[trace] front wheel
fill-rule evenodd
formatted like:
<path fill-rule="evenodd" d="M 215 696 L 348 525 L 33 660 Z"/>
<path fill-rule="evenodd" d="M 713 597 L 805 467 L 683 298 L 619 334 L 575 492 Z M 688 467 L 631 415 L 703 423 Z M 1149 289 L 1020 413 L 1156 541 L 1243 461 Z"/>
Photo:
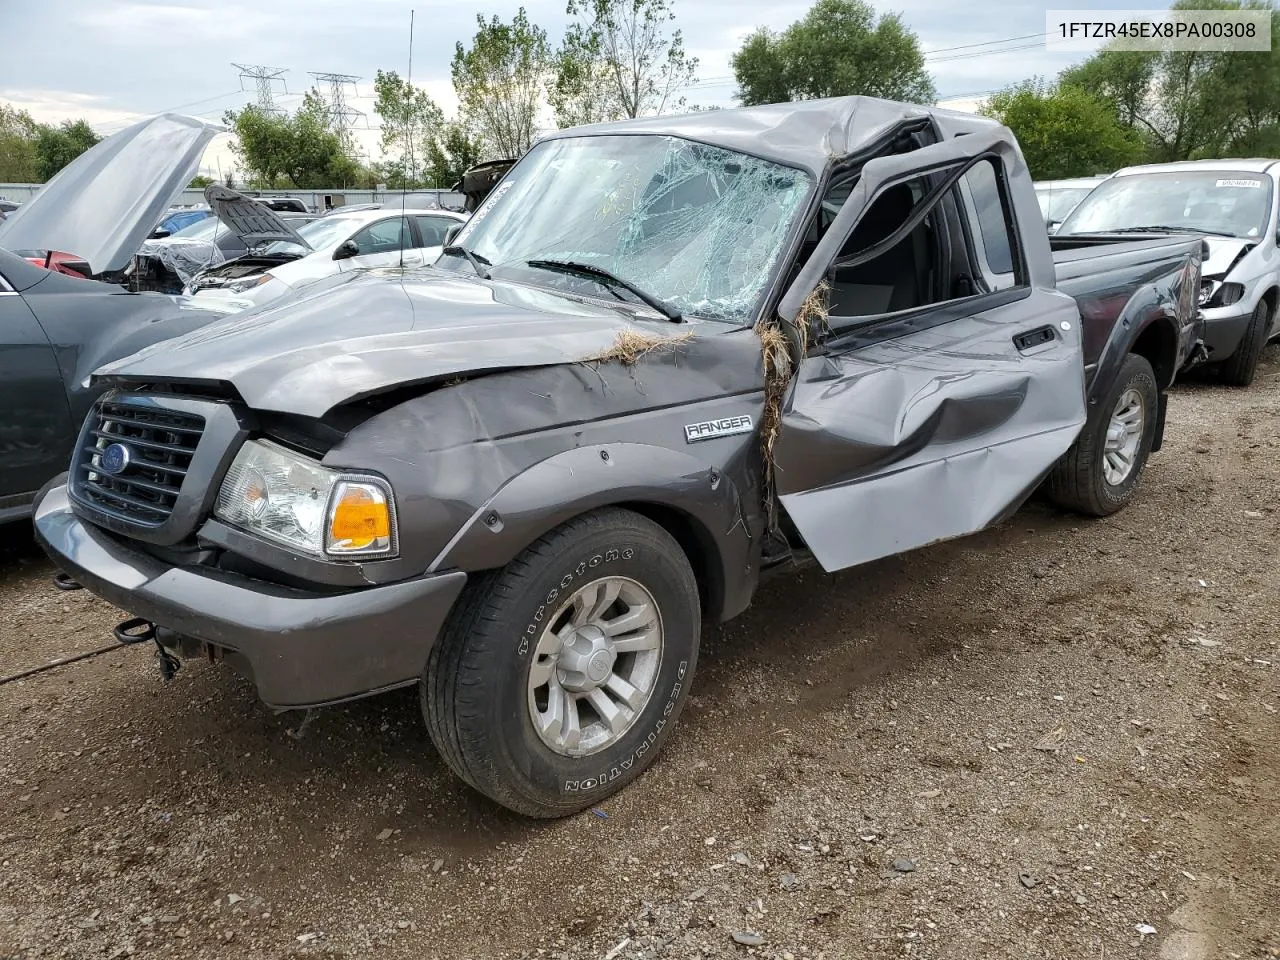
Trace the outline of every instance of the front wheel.
<path fill-rule="evenodd" d="M 574 519 L 538 540 L 502 570 L 481 576 L 468 585 L 432 654 L 421 687 L 422 705 L 430 736 L 451 769 L 474 788 L 512 810 L 534 817 L 562 817 L 595 804 L 625 786 L 652 762 L 679 715 L 693 678 L 701 628 L 699 595 L 693 571 L 679 544 L 662 527 L 631 511 L 611 507 Z"/>
<path fill-rule="evenodd" d="M 1220 374 L 1223 382 L 1228 385 L 1242 387 L 1249 386 L 1253 381 L 1262 352 L 1268 340 L 1268 329 L 1270 325 L 1270 310 L 1267 299 L 1259 301 L 1252 314 L 1245 332 L 1235 352 L 1222 363 Z"/>
<path fill-rule="evenodd" d="M 1146 359 L 1136 354 L 1128 354 L 1114 383 L 1072 446 L 1047 477 L 1046 490 L 1049 498 L 1063 507 L 1096 516 L 1105 516 L 1120 510 L 1132 499 L 1148 458 L 1155 435 L 1159 395 L 1152 367 Z"/>

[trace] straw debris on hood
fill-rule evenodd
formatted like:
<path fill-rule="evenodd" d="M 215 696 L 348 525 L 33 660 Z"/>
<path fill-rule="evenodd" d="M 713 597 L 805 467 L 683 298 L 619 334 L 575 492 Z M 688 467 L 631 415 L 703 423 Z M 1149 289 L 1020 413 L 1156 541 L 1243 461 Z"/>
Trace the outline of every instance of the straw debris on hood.
<path fill-rule="evenodd" d="M 640 358 L 655 350 L 677 346 L 686 343 L 695 336 L 692 330 L 673 336 L 667 337 L 645 333 L 632 329 L 628 329 L 618 333 L 613 344 L 602 352 L 584 358 L 582 362 L 602 362 L 619 361 L 628 366 L 634 365 Z"/>

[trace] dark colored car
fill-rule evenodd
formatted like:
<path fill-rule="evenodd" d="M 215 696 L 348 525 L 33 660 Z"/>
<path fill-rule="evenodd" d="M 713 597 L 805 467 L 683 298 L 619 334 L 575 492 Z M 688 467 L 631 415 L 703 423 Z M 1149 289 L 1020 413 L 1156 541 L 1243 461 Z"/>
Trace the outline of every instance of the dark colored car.
<path fill-rule="evenodd" d="M 167 337 L 193 330 L 223 315 L 185 298 L 171 298 L 154 294 L 130 295 L 117 286 L 48 270 L 0 250 L 0 523 L 29 516 L 36 491 L 47 481 L 64 471 L 84 416 L 104 386 L 88 384 L 89 374 L 102 363 L 123 357 Z"/>
<path fill-rule="evenodd" d="M 195 304 L 184 298 L 127 293 L 115 281 L 124 274 L 134 248 L 193 174 L 205 146 L 220 128 L 169 114 L 137 123 L 82 154 L 0 226 L 0 248 L 12 245 L 23 255 L 0 250 L 0 522 L 28 516 L 37 489 L 65 469 L 82 421 L 103 386 L 89 383 L 90 373 L 102 363 L 123 357 L 164 338 L 195 329 L 225 314 L 213 304 Z M 86 190 L 101 200 L 85 204 Z"/>
<path fill-rule="evenodd" d="M 1161 446 L 1165 392 L 1198 343 L 1199 238 L 1050 244 L 1024 160 L 1009 130 L 979 117 L 865 98 L 841 98 L 645 119 L 553 133 L 536 144 L 495 186 L 435 266 L 331 277 L 288 299 L 169 341 L 101 369 L 94 381 L 111 387 L 86 418 L 66 479 L 51 485 L 36 505 L 36 534 L 63 572 L 139 618 L 128 626 L 172 653 L 224 660 L 252 676 L 262 700 L 281 708 L 309 707 L 416 685 L 431 738 L 457 775 L 499 803 L 532 816 L 561 816 L 598 803 L 647 768 L 672 730 L 693 686 L 702 626 L 741 614 L 763 577 L 810 559 L 831 572 L 983 529 L 1010 515 L 1042 484 L 1058 503 L 1090 515 L 1114 513 L 1133 498 L 1149 453 Z"/>

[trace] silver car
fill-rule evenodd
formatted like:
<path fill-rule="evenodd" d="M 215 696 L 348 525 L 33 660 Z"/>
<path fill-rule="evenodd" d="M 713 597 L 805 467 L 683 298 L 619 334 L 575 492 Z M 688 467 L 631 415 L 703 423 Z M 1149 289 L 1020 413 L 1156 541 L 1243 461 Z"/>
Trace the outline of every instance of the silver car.
<path fill-rule="evenodd" d="M 1211 362 L 1218 366 L 1225 382 L 1242 387 L 1252 382 L 1263 346 L 1279 334 L 1277 305 L 1280 301 L 1280 260 L 1276 198 L 1280 180 L 1280 159 L 1221 159 L 1137 166 L 1121 169 L 1090 192 L 1066 218 L 1056 234 L 1195 232 L 1204 236 L 1209 254 L 1203 265 L 1200 302 L 1206 322 L 1205 345 Z"/>

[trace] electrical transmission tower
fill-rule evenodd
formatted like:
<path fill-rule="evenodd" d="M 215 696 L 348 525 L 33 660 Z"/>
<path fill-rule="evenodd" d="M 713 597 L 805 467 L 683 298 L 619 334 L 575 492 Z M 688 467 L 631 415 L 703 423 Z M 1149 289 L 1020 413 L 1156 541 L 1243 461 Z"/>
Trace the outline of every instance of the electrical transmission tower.
<path fill-rule="evenodd" d="M 356 76 L 336 73 L 320 72 L 310 72 L 318 84 L 327 84 L 328 92 L 325 96 L 327 115 L 330 126 L 339 137 L 347 154 L 354 157 L 356 153 L 354 137 L 351 132 L 354 120 L 366 116 L 363 112 L 346 104 L 346 87 L 349 85 L 353 91 L 357 90 L 356 83 L 360 78 Z"/>
<path fill-rule="evenodd" d="M 279 80 L 287 94 L 287 86 L 281 76 L 288 70 L 259 65 L 231 64 L 239 70 L 243 90 L 245 80 L 254 80 L 256 89 L 257 108 L 268 115 L 281 112 L 274 104 L 274 82 Z"/>

